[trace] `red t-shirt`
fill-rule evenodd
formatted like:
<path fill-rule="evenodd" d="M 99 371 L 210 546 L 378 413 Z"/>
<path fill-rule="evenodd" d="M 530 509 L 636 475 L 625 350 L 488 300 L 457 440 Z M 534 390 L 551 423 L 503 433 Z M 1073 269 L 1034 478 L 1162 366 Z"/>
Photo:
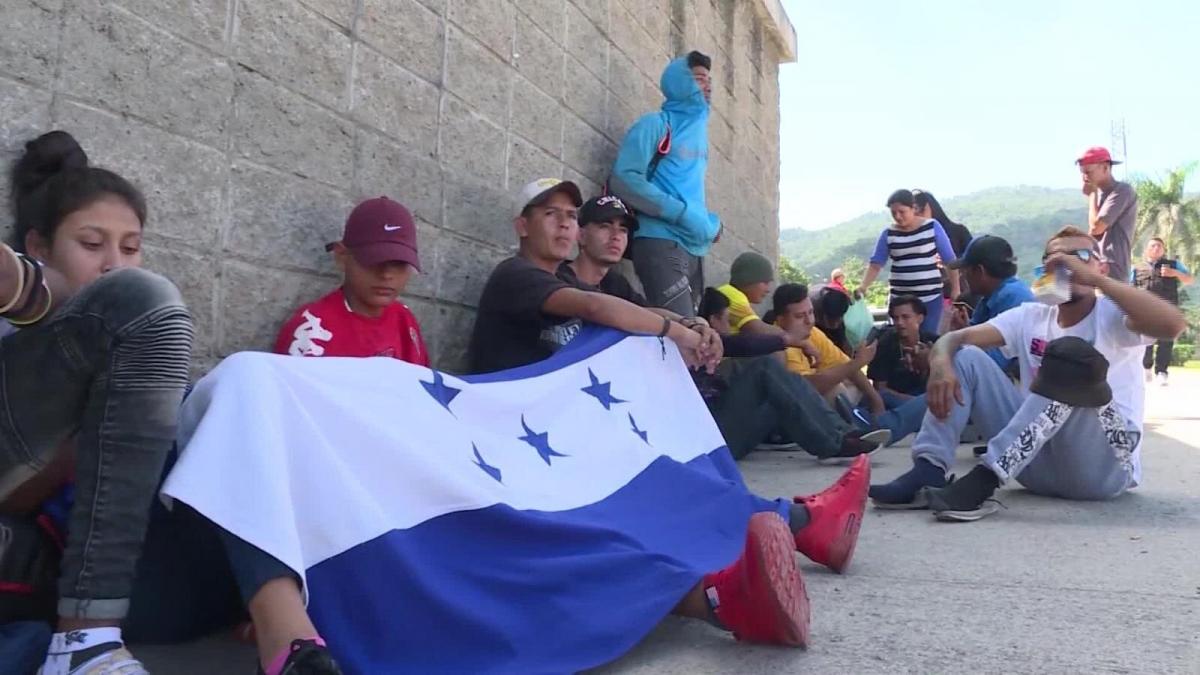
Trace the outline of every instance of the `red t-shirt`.
<path fill-rule="evenodd" d="M 322 298 L 298 309 L 281 329 L 274 348 L 276 353 L 300 356 L 391 357 L 419 365 L 429 366 L 429 358 L 416 318 L 406 306 L 399 302 L 392 303 L 379 318 L 372 318 L 353 313 L 345 301 L 342 290 L 338 288 Z"/>

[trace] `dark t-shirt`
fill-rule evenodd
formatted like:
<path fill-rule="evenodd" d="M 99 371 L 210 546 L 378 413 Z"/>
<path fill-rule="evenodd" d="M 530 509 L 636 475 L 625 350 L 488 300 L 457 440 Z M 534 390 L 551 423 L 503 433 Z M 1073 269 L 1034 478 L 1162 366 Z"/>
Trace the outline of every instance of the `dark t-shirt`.
<path fill-rule="evenodd" d="M 545 301 L 554 291 L 573 286 L 552 273 L 539 268 L 525 258 L 514 257 L 501 262 L 491 274 L 482 293 L 468 349 L 469 369 L 471 373 L 488 373 L 517 367 L 545 359 L 571 340 L 581 329 L 582 321 L 549 315 L 541 312 Z"/>
<path fill-rule="evenodd" d="M 889 329 L 880 336 L 875 357 L 868 366 L 867 377 L 872 380 L 886 382 L 889 388 L 902 394 L 917 395 L 926 393 L 926 378 L 919 373 L 909 370 L 904 363 L 899 335 L 894 329 Z M 937 340 L 937 336 L 922 332 L 920 340 L 931 345 Z"/>
<path fill-rule="evenodd" d="M 558 268 L 557 275 L 560 279 L 570 285 L 581 289 L 601 292 L 607 295 L 618 297 L 641 307 L 647 307 L 647 302 L 643 295 L 637 292 L 623 275 L 615 271 L 611 271 L 603 278 L 598 286 L 593 286 L 578 279 L 574 270 L 565 260 Z"/>

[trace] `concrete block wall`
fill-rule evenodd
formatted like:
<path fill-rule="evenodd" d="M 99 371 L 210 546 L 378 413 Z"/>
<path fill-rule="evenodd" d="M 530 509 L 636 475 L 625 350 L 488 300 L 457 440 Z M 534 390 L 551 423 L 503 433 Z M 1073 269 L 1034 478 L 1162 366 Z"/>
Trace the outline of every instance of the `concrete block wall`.
<path fill-rule="evenodd" d="M 147 194 L 151 208 L 145 239 L 146 263 L 180 285 L 198 321 L 197 369 L 203 371 L 234 350 L 269 349 L 279 325 L 295 307 L 332 289 L 338 277 L 322 245 L 338 237 L 347 212 L 360 198 L 386 194 L 407 204 L 417 217 L 424 273 L 414 280 L 404 301 L 418 314 L 437 364 L 451 370 L 461 366 L 475 304 L 490 268 L 513 251 L 512 193 L 533 177 L 561 175 L 593 194 L 606 177 L 622 134 L 639 115 L 659 108 L 658 77 L 669 57 L 699 48 L 715 58 L 708 201 L 727 226 L 709 261 L 710 281 L 723 282 L 731 259 L 748 247 L 777 256 L 779 154 L 777 64 L 789 58 L 794 36 L 775 0 L 4 0 L 0 5 L 0 159 L 6 170 L 26 140 L 55 127 L 73 132 L 94 161 L 131 177 Z"/>

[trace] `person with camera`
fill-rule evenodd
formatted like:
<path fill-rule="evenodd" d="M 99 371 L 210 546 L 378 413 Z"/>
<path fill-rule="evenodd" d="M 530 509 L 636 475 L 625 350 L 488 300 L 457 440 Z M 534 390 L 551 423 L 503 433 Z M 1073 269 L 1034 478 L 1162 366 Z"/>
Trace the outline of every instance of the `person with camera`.
<path fill-rule="evenodd" d="M 1148 241 L 1142 262 L 1135 264 L 1130 281 L 1137 287 L 1147 290 L 1174 305 L 1179 306 L 1179 289 L 1181 285 L 1189 285 L 1194 282 L 1194 277 L 1186 266 L 1177 259 L 1171 259 L 1166 256 L 1165 243 L 1161 238 L 1155 237 Z M 1166 386 L 1169 366 L 1172 358 L 1174 343 L 1174 339 L 1161 339 L 1146 347 L 1143 359 L 1146 381 L 1156 380 L 1160 386 Z"/>

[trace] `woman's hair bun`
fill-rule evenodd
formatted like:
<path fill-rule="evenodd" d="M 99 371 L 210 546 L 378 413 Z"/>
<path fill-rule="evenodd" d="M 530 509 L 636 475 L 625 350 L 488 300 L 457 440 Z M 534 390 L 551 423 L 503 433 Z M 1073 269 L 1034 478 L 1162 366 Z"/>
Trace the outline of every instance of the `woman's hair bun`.
<path fill-rule="evenodd" d="M 42 135 L 26 143 L 24 154 L 15 164 L 12 170 L 12 184 L 15 196 L 19 198 L 32 192 L 50 178 L 62 172 L 73 169 L 84 169 L 88 167 L 88 156 L 73 136 L 66 131 L 56 130 Z"/>

